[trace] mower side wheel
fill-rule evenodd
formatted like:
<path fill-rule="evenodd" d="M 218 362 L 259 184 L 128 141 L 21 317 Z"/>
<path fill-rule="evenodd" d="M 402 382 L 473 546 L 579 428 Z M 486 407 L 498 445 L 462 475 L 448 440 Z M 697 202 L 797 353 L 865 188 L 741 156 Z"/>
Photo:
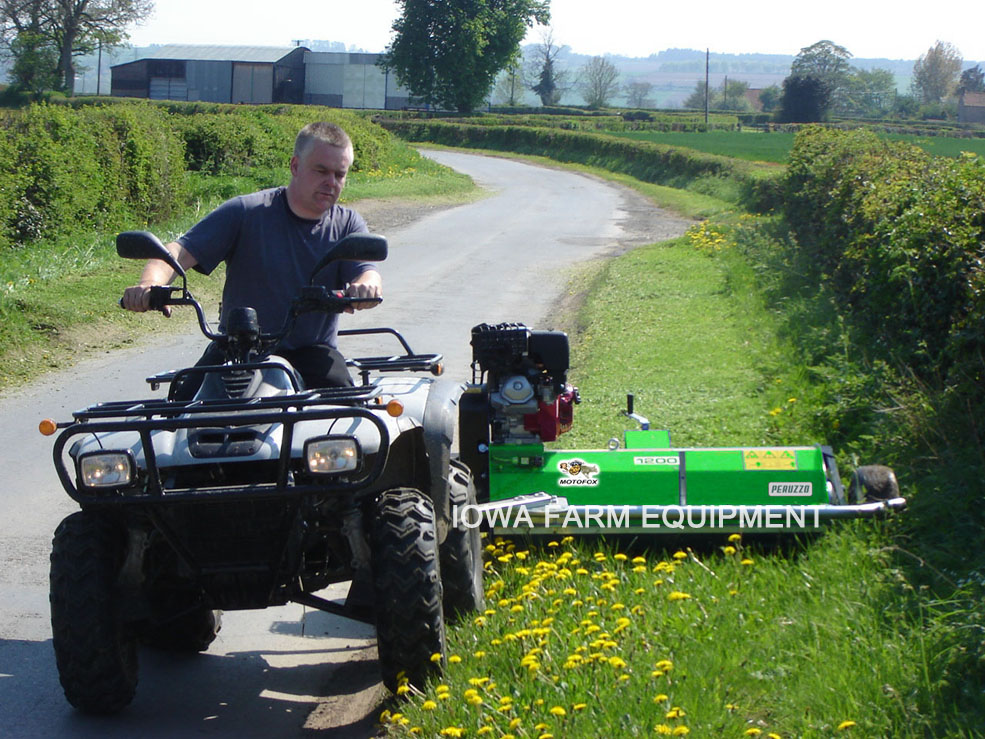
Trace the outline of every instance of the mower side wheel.
<path fill-rule="evenodd" d="M 882 465 L 868 465 L 860 467 L 853 471 L 848 493 L 849 504 L 859 504 L 883 501 L 899 497 L 899 486 L 894 472 L 890 467 Z"/>
<path fill-rule="evenodd" d="M 53 643 L 59 677 L 67 700 L 81 711 L 94 714 L 111 714 L 120 711 L 133 700 L 138 679 L 137 643 L 135 634 L 121 621 L 117 579 L 125 555 L 126 533 L 105 516 L 82 510 L 65 518 L 55 531 L 50 562 L 50 602 Z"/>
<path fill-rule="evenodd" d="M 451 616 L 464 615 L 484 608 L 483 567 L 481 536 L 478 526 L 468 527 L 463 506 L 476 506 L 476 492 L 470 471 L 465 465 L 456 460 L 451 462 L 449 474 L 449 493 L 455 526 L 450 526 L 445 540 L 440 547 L 441 572 L 443 580 L 445 613 Z"/>
<path fill-rule="evenodd" d="M 442 587 L 434 510 L 430 499 L 416 489 L 400 488 L 385 492 L 377 502 L 371 541 L 379 660 L 384 684 L 395 693 L 403 675 L 416 687 L 423 688 L 426 679 L 439 670 L 445 654 L 445 626 L 442 607 Z M 434 654 L 441 655 L 441 660 L 431 661 Z"/>
<path fill-rule="evenodd" d="M 193 653 L 206 651 L 214 640 L 221 628 L 222 611 L 210 609 L 204 606 L 199 606 L 168 622 L 148 628 L 142 635 L 143 642 L 149 646 L 166 651 Z"/>

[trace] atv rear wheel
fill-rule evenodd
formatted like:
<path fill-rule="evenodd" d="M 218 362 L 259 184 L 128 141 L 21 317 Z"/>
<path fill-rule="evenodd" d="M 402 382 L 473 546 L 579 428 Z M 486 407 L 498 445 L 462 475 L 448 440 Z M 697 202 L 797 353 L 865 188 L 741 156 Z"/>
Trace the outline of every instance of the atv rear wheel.
<path fill-rule="evenodd" d="M 206 651 L 214 640 L 221 627 L 221 617 L 222 611 L 210 609 L 204 606 L 199 606 L 170 621 L 149 628 L 142 633 L 142 641 L 149 646 L 167 651 L 192 653 Z"/>
<path fill-rule="evenodd" d="M 54 651 L 61 684 L 68 701 L 83 712 L 97 714 L 112 714 L 121 710 L 133 700 L 138 678 L 138 666 L 135 634 L 122 622 L 117 581 L 126 550 L 125 532 L 105 516 L 81 510 L 65 518 L 55 531 L 50 562 L 50 601 Z"/>
<path fill-rule="evenodd" d="M 899 486 L 894 472 L 890 467 L 882 465 L 868 465 L 860 467 L 853 471 L 848 494 L 849 504 L 857 504 L 877 502 L 899 497 Z"/>
<path fill-rule="evenodd" d="M 372 566 L 374 583 L 379 660 L 384 684 L 394 693 L 401 682 L 401 673 L 415 686 L 422 688 L 427 678 L 439 670 L 445 651 L 445 626 L 442 609 L 442 589 L 434 512 L 431 500 L 417 490 L 401 488 L 385 492 L 377 503 L 372 536 Z M 441 655 L 441 660 L 431 661 L 434 654 Z"/>
<path fill-rule="evenodd" d="M 449 473 L 449 493 L 452 512 L 452 523 L 458 524 L 450 527 L 445 540 L 440 547 L 441 572 L 443 581 L 445 613 L 451 616 L 467 614 L 484 608 L 483 573 L 483 563 L 480 531 L 478 526 L 468 527 L 463 507 L 476 505 L 476 492 L 470 471 L 465 465 L 453 460 Z"/>

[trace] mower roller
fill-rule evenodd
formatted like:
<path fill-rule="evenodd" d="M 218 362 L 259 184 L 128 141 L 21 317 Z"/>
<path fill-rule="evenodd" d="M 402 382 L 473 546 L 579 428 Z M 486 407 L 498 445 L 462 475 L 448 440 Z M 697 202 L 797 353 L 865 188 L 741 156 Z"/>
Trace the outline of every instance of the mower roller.
<path fill-rule="evenodd" d="M 547 447 L 571 427 L 578 391 L 567 382 L 569 355 L 567 336 L 563 332 L 531 330 L 520 323 L 484 324 L 472 328 L 473 380 L 466 388 L 460 404 L 460 451 L 476 482 L 479 503 L 456 512 L 468 526 L 483 524 L 498 534 L 590 534 L 623 533 L 665 534 L 735 532 L 781 533 L 816 530 L 832 520 L 883 515 L 906 508 L 892 469 L 878 464 L 856 468 L 846 490 L 830 446 L 673 448 L 668 430 L 651 429 L 649 421 L 635 410 L 631 393 L 623 414 L 638 427 L 626 430 L 623 440 L 611 439 L 605 449 L 564 450 Z"/>

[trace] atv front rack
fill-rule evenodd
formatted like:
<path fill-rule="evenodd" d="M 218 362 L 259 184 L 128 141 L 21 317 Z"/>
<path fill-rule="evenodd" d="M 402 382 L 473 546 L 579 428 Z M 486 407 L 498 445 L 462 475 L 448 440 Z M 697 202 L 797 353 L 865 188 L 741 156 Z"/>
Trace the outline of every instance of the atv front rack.
<path fill-rule="evenodd" d="M 300 395 L 243 400 L 228 399 L 175 402 L 155 399 L 98 404 L 73 413 L 76 422 L 66 426 L 53 445 L 53 458 L 60 481 L 69 495 L 80 504 L 119 505 L 197 501 L 220 498 L 225 501 L 293 497 L 368 488 L 382 475 L 388 457 L 389 435 L 385 422 L 367 407 L 339 407 L 331 391 L 311 391 Z M 155 432 L 175 432 L 180 429 L 223 429 L 280 424 L 283 430 L 279 454 L 276 460 L 264 460 L 276 466 L 271 482 L 229 485 L 165 487 L 158 461 L 153 439 Z M 330 421 L 339 419 L 360 419 L 372 423 L 379 435 L 379 452 L 364 459 L 368 466 L 350 475 L 301 481 L 295 474 L 298 460 L 292 456 L 294 430 L 297 424 L 315 421 Z M 121 432 L 139 434 L 139 449 L 143 456 L 143 468 L 137 470 L 136 480 L 124 488 L 105 490 L 79 489 L 66 462 L 65 449 L 70 441 L 89 435 L 111 434 Z M 370 397 L 379 393 L 371 386 L 365 394 Z M 348 391 L 351 400 L 353 388 L 339 388 Z"/>

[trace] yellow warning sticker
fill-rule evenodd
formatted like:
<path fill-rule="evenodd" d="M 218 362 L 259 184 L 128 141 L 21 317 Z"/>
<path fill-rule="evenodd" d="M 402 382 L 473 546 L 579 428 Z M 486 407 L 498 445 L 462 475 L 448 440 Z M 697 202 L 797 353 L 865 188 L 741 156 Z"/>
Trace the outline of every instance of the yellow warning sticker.
<path fill-rule="evenodd" d="M 748 470 L 797 470 L 797 464 L 795 450 L 782 448 L 771 448 L 767 449 L 749 449 L 743 450 L 743 456 L 744 468 Z"/>

